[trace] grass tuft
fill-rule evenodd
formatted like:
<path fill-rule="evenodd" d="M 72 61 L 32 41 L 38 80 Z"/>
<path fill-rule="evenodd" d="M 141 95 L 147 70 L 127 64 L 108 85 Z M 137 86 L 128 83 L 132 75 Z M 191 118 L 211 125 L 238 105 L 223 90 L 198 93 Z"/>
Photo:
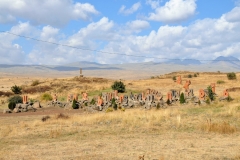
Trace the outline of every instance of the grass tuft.
<path fill-rule="evenodd" d="M 69 119 L 70 117 L 69 116 L 62 113 L 58 113 L 60 114 L 56 115 L 56 119 Z"/>
<path fill-rule="evenodd" d="M 208 119 L 206 123 L 202 124 L 201 128 L 203 131 L 210 132 L 218 133 L 223 134 L 232 134 L 237 131 L 236 127 L 229 124 L 230 123 L 224 122 L 212 123 L 211 119 Z"/>
<path fill-rule="evenodd" d="M 42 122 L 48 121 L 46 120 L 50 119 L 50 116 L 46 116 L 42 117 L 41 121 L 42 119 Z"/>

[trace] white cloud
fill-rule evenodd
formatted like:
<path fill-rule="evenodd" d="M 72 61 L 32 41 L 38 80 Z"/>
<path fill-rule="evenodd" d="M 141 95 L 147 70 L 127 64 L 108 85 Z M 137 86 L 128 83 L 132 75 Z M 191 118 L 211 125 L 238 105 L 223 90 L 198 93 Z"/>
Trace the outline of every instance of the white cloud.
<path fill-rule="evenodd" d="M 87 27 L 83 28 L 82 28 L 75 34 L 69 38 L 69 45 L 75 45 L 73 46 L 79 45 L 84 47 L 83 42 L 86 41 L 90 42 L 96 40 L 105 40 L 107 41 L 112 39 L 113 37 L 114 39 L 113 31 L 114 23 L 113 21 L 109 21 L 109 19 L 105 17 L 104 17 L 97 22 L 94 22 L 90 23 Z M 77 38 L 77 42 L 76 40 Z"/>
<path fill-rule="evenodd" d="M 240 6 L 240 0 L 236 0 L 234 1 L 236 6 Z"/>
<path fill-rule="evenodd" d="M 92 15 L 94 15 L 98 14 L 98 12 L 94 7 L 94 6 L 88 3 L 78 3 L 80 2 L 75 3 L 74 4 L 72 0 L 41 0 L 42 1 L 36 0 L 1 0 L 0 3 L 0 23 L 9 23 L 14 21 L 18 18 L 24 19 L 29 21 L 34 24 L 38 25 L 45 24 L 55 26 L 59 26 L 67 24 L 70 20 L 90 20 Z"/>
<path fill-rule="evenodd" d="M 167 2 L 166 2 L 164 6 L 161 6 L 156 8 L 156 5 L 152 4 L 153 8 L 155 7 L 155 11 L 154 13 L 150 13 L 148 18 L 149 20 L 165 22 L 166 23 L 173 23 L 180 22 L 186 20 L 195 14 L 196 8 L 197 6 L 195 2 L 197 0 L 171 0 Z M 151 1 L 148 3 L 150 3 Z"/>
<path fill-rule="evenodd" d="M 21 45 L 14 41 L 20 37 L 6 33 L 0 33 L 0 64 L 21 64 L 26 63 L 26 55 L 23 50 L 21 46 Z M 11 28 L 10 32 L 16 34 L 23 34 L 28 35 L 33 31 L 33 27 L 30 26 L 29 23 L 19 23 L 18 25 Z"/>
<path fill-rule="evenodd" d="M 10 31 L 10 32 L 15 34 L 29 36 L 33 36 L 34 34 L 32 33 L 37 31 L 37 29 L 29 24 L 29 22 L 23 22 L 25 23 L 19 22 L 19 24 L 15 26 L 12 27 Z M 17 36 L 16 38 L 18 38 Z"/>
<path fill-rule="evenodd" d="M 126 23 L 126 27 L 124 27 L 124 28 L 125 33 L 129 33 L 128 34 L 133 32 L 138 33 L 145 29 L 149 28 L 150 26 L 149 22 L 142 20 L 133 20 L 135 21 L 131 21 Z"/>
<path fill-rule="evenodd" d="M 168 25 L 159 27 L 158 31 L 151 31 L 148 35 L 142 36 L 137 36 L 131 35 L 125 36 L 120 39 L 116 41 L 112 41 L 106 45 L 103 51 L 106 51 L 118 53 L 122 53 L 130 55 L 137 55 L 149 57 L 157 57 L 155 58 L 131 57 L 115 55 L 110 55 L 108 59 L 104 58 L 107 54 L 99 58 L 99 62 L 106 63 L 114 63 L 135 62 L 148 61 L 146 60 L 157 61 L 162 61 L 156 58 L 167 58 L 174 59 L 178 58 L 182 59 L 187 58 L 193 58 L 203 60 L 210 60 L 215 58 L 218 56 L 232 56 L 240 58 L 239 52 L 240 48 L 240 29 L 240 21 L 233 21 L 225 16 L 232 13 L 236 10 L 234 9 L 217 19 L 211 19 L 209 18 L 196 21 L 190 25 L 185 27 L 181 26 L 168 26 Z"/>
<path fill-rule="evenodd" d="M 178 47 L 180 41 L 186 30 L 186 28 L 181 26 L 177 26 L 173 27 L 169 26 L 161 26 L 158 31 L 152 31 L 149 35 L 143 36 L 134 36 L 132 35 L 124 37 L 120 40 L 111 42 L 105 47 L 103 51 L 115 52 L 116 53 L 121 53 L 129 55 L 143 56 L 150 57 L 157 57 L 161 58 L 165 57 L 169 57 L 171 52 L 178 53 L 179 53 L 179 48 L 181 47 Z M 156 58 L 154 59 L 150 58 L 150 59 L 146 58 L 130 57 L 126 56 L 110 55 L 108 59 L 103 58 L 108 54 L 104 54 L 104 56 L 99 57 L 99 61 L 103 63 L 111 63 L 132 62 L 136 62 L 146 60 L 157 60 Z"/>
<path fill-rule="evenodd" d="M 150 5 L 151 7 L 151 8 L 155 9 L 159 7 L 161 0 L 146 0 L 146 4 Z"/>
<path fill-rule="evenodd" d="M 107 18 L 104 17 L 97 22 L 93 22 L 84 28 L 82 28 L 76 33 L 71 36 L 64 39 L 60 39 L 58 29 L 48 26 L 43 27 L 40 37 L 52 42 L 63 44 L 71 46 L 78 48 L 83 48 L 81 49 L 76 49 L 68 47 L 60 46 L 44 43 L 40 43 L 36 46 L 35 46 L 34 50 L 30 52 L 28 59 L 29 62 L 34 63 L 41 64 L 39 63 L 48 64 L 62 64 L 70 62 L 81 61 L 93 61 L 97 59 L 95 51 L 89 51 L 88 49 L 94 50 L 98 49 L 98 47 L 102 45 L 103 41 L 109 41 L 115 39 L 115 36 L 113 28 L 115 24 Z"/>
<path fill-rule="evenodd" d="M 138 10 L 141 6 L 141 4 L 142 3 L 138 2 L 134 4 L 133 4 L 131 8 L 127 9 L 126 10 L 126 6 L 122 5 L 120 9 L 119 8 L 119 13 L 126 15 L 128 15 L 132 14 Z"/>
<path fill-rule="evenodd" d="M 239 54 L 240 47 L 240 43 L 236 42 L 236 43 L 231 44 L 227 47 L 223 49 L 225 50 L 218 51 L 213 54 L 216 56 L 233 56 L 237 57 Z"/>
<path fill-rule="evenodd" d="M 240 22 L 240 7 L 235 7 L 233 10 L 226 14 L 224 14 L 224 18 L 229 21 L 232 22 L 236 22 L 236 21 Z"/>
<path fill-rule="evenodd" d="M 204 59 L 208 60 L 216 58 L 218 56 L 233 56 L 240 58 L 239 52 L 240 48 L 240 21 L 232 21 L 227 15 L 234 13 L 235 9 L 216 19 L 212 19 L 208 18 L 196 21 L 188 26 L 168 26 L 170 25 L 160 26 L 158 30 L 153 30 L 148 34 L 144 35 L 136 34 L 136 31 L 140 31 L 149 27 L 149 23 L 147 21 L 139 20 L 131 21 L 121 26 L 116 24 L 112 21 L 105 17 L 96 22 L 91 23 L 77 32 L 70 36 L 61 36 L 61 31 L 57 28 L 50 26 L 45 26 L 41 28 L 32 26 L 28 23 L 20 23 L 16 26 L 11 28 L 11 32 L 32 36 L 39 39 L 42 39 L 62 44 L 66 44 L 75 47 L 82 48 L 83 50 L 60 46 L 44 43 L 36 42 L 30 53 L 24 54 L 21 45 L 16 43 L 16 36 L 8 35 L 4 33 L 0 33 L 0 56 L 5 58 L 0 59 L 0 63 L 23 63 L 46 64 L 61 64 L 78 61 L 94 61 L 102 63 L 116 63 L 139 62 L 152 60 L 153 61 L 161 61 L 156 58 L 168 58 L 172 59 L 181 58 L 179 59 L 187 58 Z M 117 53 L 138 56 L 139 55 L 144 57 L 130 57 L 122 55 L 102 53 L 98 52 L 85 50 L 83 49 L 99 50 L 107 52 Z M 127 34 L 123 34 L 123 30 L 129 31 Z M 147 57 L 156 57 L 154 58 L 145 58 Z"/>
<path fill-rule="evenodd" d="M 4 14 L 3 14 L 1 15 L 0 16 L 0 23 L 4 24 L 7 23 L 14 23 L 16 20 L 16 18 L 9 14 L 8 15 Z"/>
<path fill-rule="evenodd" d="M 51 27 L 52 26 L 44 26 L 40 35 L 41 40 L 46 40 L 52 42 L 56 41 L 52 38 L 58 35 L 59 31 L 59 29 Z"/>

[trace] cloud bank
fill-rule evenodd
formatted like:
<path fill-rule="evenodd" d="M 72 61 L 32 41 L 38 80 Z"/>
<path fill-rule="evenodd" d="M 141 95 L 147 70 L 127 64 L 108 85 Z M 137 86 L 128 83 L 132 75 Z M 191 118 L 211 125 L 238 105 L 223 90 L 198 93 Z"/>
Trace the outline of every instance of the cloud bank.
<path fill-rule="evenodd" d="M 8 31 L 16 34 L 23 35 L 51 42 L 68 45 L 73 47 L 68 47 L 33 41 L 28 39 L 24 40 L 32 44 L 30 51 L 26 51 L 18 40 L 21 38 L 5 33 L 0 33 L 0 63 L 9 64 L 63 64 L 78 61 L 92 61 L 102 63 L 119 63 L 151 61 L 159 62 L 166 58 L 174 59 L 178 58 L 182 59 L 189 58 L 204 60 L 210 60 L 220 56 L 233 56 L 240 58 L 239 49 L 240 51 L 240 19 L 238 15 L 240 15 L 240 8 L 237 6 L 230 11 L 217 18 L 208 18 L 196 20 L 189 25 L 184 26 L 180 25 L 167 25 L 159 26 L 156 30 L 151 28 L 149 21 L 139 19 L 126 22 L 125 24 L 119 24 L 115 22 L 107 17 L 103 17 L 98 20 L 90 22 L 87 26 L 81 28 L 69 35 L 65 35 L 58 26 L 48 24 L 39 27 L 34 25 L 31 21 L 27 22 L 19 22 Z M 175 5 L 180 6 L 179 3 L 186 3 L 192 8 L 192 12 L 185 11 L 184 13 L 190 13 L 187 17 L 195 12 L 194 5 L 196 1 L 186 0 L 178 0 Z M 149 0 L 147 4 L 156 9 L 168 6 L 170 11 L 174 7 L 170 4 L 175 0 L 171 0 L 162 7 L 157 3 L 153 3 Z M 70 1 L 63 1 L 71 6 L 77 6 Z M 18 8 L 23 8 L 24 4 L 19 2 Z M 183 20 L 185 16 L 180 16 L 179 20 Z M 122 55 L 120 54 L 134 55 L 135 57 Z M 144 35 L 141 31 L 145 31 Z M 106 52 L 113 54 L 103 53 Z"/>
<path fill-rule="evenodd" d="M 88 3 L 73 3 L 72 0 L 40 0 L 42 1 L 36 0 L 1 0 L 0 3 L 0 23 L 12 23 L 17 22 L 17 18 L 23 19 L 31 22 L 32 24 L 37 25 L 43 25 L 60 26 L 65 25 L 71 20 L 90 20 L 93 14 L 94 15 L 95 15 L 99 13 L 95 8 L 94 6 Z"/>

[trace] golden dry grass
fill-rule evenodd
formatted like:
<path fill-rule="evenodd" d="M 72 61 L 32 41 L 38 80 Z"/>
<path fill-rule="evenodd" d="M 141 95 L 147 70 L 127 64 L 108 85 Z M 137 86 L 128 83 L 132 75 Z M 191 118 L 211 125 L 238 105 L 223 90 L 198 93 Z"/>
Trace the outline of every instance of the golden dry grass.
<path fill-rule="evenodd" d="M 0 91 L 10 91 L 11 86 L 15 84 L 24 88 L 27 92 L 29 98 L 40 100 L 41 94 L 46 90 L 43 88 L 49 87 L 47 92 L 51 94 L 57 93 L 60 100 L 66 100 L 68 94 L 72 94 L 84 92 L 88 92 L 90 97 L 91 98 L 97 95 L 102 92 L 111 92 L 111 85 L 114 80 L 105 79 L 101 78 L 84 78 L 80 79 L 76 78 L 51 78 L 29 77 L 7 77 L 5 78 L 1 78 L 0 85 Z M 194 77 L 190 79 L 192 83 L 190 86 L 194 91 L 194 95 L 198 95 L 199 89 L 205 89 L 212 83 L 217 83 L 218 80 L 222 80 L 226 83 L 222 84 L 216 84 L 216 92 L 220 97 L 224 89 L 240 87 L 240 73 L 237 74 L 238 80 L 228 80 L 226 74 L 219 74 L 199 73 L 198 77 Z M 174 82 L 171 78 L 165 78 L 163 79 L 156 79 L 134 80 L 122 80 L 126 84 L 127 92 L 139 93 L 149 88 L 158 90 L 165 96 L 170 89 L 176 89 L 183 92 L 183 85 L 179 85 Z M 230 92 L 230 96 L 234 98 L 240 99 L 239 91 L 234 91 L 234 90 Z M 178 72 L 169 74 L 170 75 L 181 75 L 183 76 L 192 72 L 184 72 L 176 73 Z M 32 83 L 37 80 L 38 80 L 40 84 L 36 86 L 31 86 Z M 0 97 L 0 100 L 5 100 L 6 102 L 7 97 Z M 184 81 L 190 78 L 183 78 L 183 84 L 186 82 Z M 6 107 L 6 105 L 4 106 L 0 104 L 0 108 Z"/>
<path fill-rule="evenodd" d="M 214 123 L 211 122 L 211 119 L 210 119 L 208 120 L 207 120 L 206 124 L 203 124 L 202 126 L 202 130 L 209 132 L 212 132 L 226 134 L 230 134 L 236 132 L 236 128 L 235 126 L 231 126 L 230 124 L 226 122 Z"/>
<path fill-rule="evenodd" d="M 239 159 L 240 145 L 238 142 L 240 138 L 240 106 L 239 102 L 240 98 L 239 92 L 234 91 L 229 94 L 235 99 L 231 102 L 215 102 L 210 105 L 195 106 L 190 103 L 185 105 L 178 104 L 161 110 L 152 109 L 147 111 L 139 108 L 131 109 L 126 109 L 125 112 L 119 110 L 107 113 L 98 112 L 94 114 L 84 113 L 78 114 L 48 115 L 51 117 L 42 122 L 43 116 L 22 116 L 0 117 L 0 159 L 90 159 L 115 159 L 123 160 L 138 159 L 142 155 L 146 159 L 231 159 Z M 52 86 L 51 94 L 58 93 L 59 99 L 66 97 L 68 93 L 80 93 L 86 90 L 89 94 L 90 98 L 100 93 L 101 91 L 108 92 L 113 80 L 107 80 L 103 82 L 98 79 L 90 78 L 84 81 L 80 81 L 72 78 L 66 78 L 64 79 L 53 79 L 41 80 L 39 86 Z M 170 78 L 163 79 L 129 80 L 122 81 L 126 84 L 127 92 L 141 92 L 148 88 L 159 90 L 165 95 L 169 89 L 176 89 L 183 90 L 182 85 L 178 85 Z M 194 89 L 195 95 L 198 95 L 198 90 L 201 88 L 205 89 L 210 83 L 215 83 L 219 80 L 224 80 L 225 84 L 216 84 L 216 92 L 220 97 L 223 90 L 227 88 L 240 87 L 239 80 L 229 81 L 225 74 L 217 74 L 213 75 L 205 73 L 200 73 L 199 77 L 191 79 L 192 83 L 190 87 Z M 38 99 L 42 93 L 36 93 L 34 94 L 29 94 L 29 98 Z M 0 81 L 2 85 L 8 88 L 13 84 L 9 83 L 7 81 Z M 16 78 L 15 84 L 20 85 L 24 79 Z M 6 104 L 0 107 L 6 109 Z M 26 86 L 31 85 L 32 79 Z M 0 97 L 6 101 L 7 97 Z"/>
<path fill-rule="evenodd" d="M 240 110 L 237 109 L 238 103 L 229 106 L 226 104 L 218 104 L 214 106 L 197 107 L 189 106 L 170 108 L 163 110 L 155 110 L 129 109 L 124 112 L 120 111 L 116 111 L 109 113 L 82 114 L 68 115 L 60 114 L 54 115 L 50 115 L 50 118 L 43 122 L 40 116 L 34 117 L 30 116 L 26 117 L 10 117 L 1 119 L 0 134 L 1 141 L 0 150 L 0 156 L 4 159 L 15 159 L 16 156 L 28 159 L 39 159 L 51 159 L 55 158 L 60 159 L 136 159 L 141 155 L 145 155 L 145 159 L 212 159 L 217 158 L 222 159 L 226 158 L 233 159 L 238 156 L 240 144 L 236 142 L 239 140 L 240 119 Z M 211 126 L 202 128 L 208 117 L 211 117 Z M 32 150 L 36 151 L 33 154 Z M 224 152 L 219 153 L 220 150 Z"/>

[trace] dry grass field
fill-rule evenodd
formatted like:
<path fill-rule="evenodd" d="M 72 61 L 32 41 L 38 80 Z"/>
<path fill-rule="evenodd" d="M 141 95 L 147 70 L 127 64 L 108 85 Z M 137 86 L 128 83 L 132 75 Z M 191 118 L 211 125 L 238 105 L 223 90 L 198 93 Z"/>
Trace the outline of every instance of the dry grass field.
<path fill-rule="evenodd" d="M 83 110 L 81 111 L 67 110 L 56 108 L 54 112 L 48 112 L 51 108 L 47 109 L 46 102 L 41 102 L 44 107 L 36 112 L 26 114 L 22 113 L 2 114 L 1 110 L 7 108 L 7 96 L 0 96 L 0 130 L 0 159 L 6 159 L 10 160 L 15 159 L 51 159 L 110 160 L 139 160 L 144 155 L 145 160 L 191 159 L 240 160 L 240 90 L 236 87 L 240 87 L 240 73 L 237 74 L 237 80 L 228 80 L 226 74 L 216 73 L 201 73 L 197 76 L 190 79 L 192 83 L 190 88 L 194 89 L 194 94 L 198 96 L 198 91 L 200 88 L 205 89 L 212 83 L 216 83 L 216 93 L 220 97 L 224 89 L 230 89 L 230 95 L 234 100 L 230 102 L 222 102 L 216 101 L 209 105 L 194 105 L 190 103 L 182 105 L 178 104 L 166 107 L 168 109 L 158 109 L 145 110 L 139 107 L 122 111 L 119 110 L 108 113 L 103 112 L 93 113 L 89 113 Z M 10 91 L 11 86 L 15 84 L 23 87 L 24 92 L 32 99 L 40 100 L 41 94 L 47 92 L 52 94 L 57 93 L 61 101 L 65 101 L 68 93 L 75 93 L 88 92 L 90 99 L 102 92 L 107 92 L 111 91 L 111 84 L 115 81 L 110 79 L 96 78 L 59 78 L 55 79 L 51 78 L 41 78 L 15 77 L 7 76 L 0 79 L 0 91 Z M 189 72 L 180 72 L 143 80 L 122 80 L 126 85 L 127 93 L 133 92 L 135 93 L 143 91 L 148 88 L 155 89 L 163 93 L 165 99 L 167 91 L 171 89 L 175 89 L 183 91 L 182 85 L 178 85 L 172 80 L 172 76 L 194 74 Z M 31 86 L 34 80 L 39 80 L 39 84 L 35 86 Z M 217 84 L 219 80 L 224 81 L 220 84 Z M 183 78 L 183 82 L 188 79 L 190 78 Z M 45 117 L 47 121 L 41 121 Z M 48 120 L 45 116 L 49 116 Z"/>

